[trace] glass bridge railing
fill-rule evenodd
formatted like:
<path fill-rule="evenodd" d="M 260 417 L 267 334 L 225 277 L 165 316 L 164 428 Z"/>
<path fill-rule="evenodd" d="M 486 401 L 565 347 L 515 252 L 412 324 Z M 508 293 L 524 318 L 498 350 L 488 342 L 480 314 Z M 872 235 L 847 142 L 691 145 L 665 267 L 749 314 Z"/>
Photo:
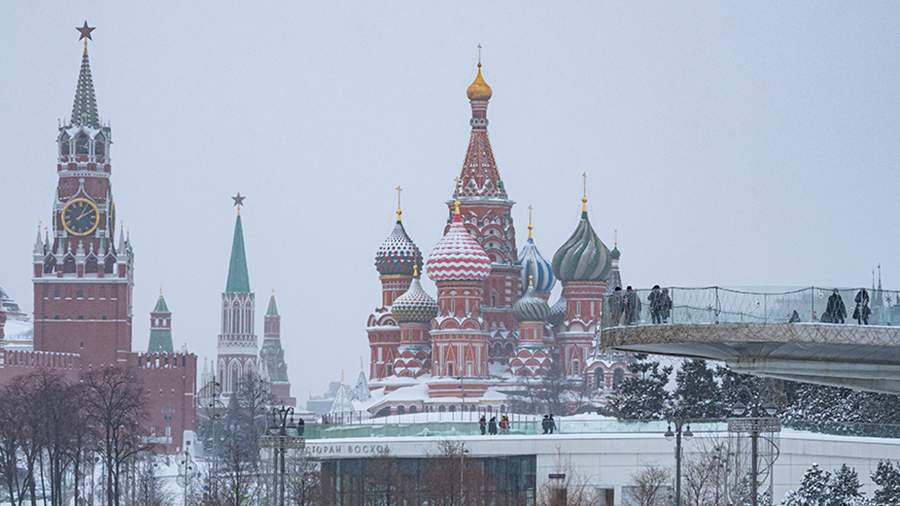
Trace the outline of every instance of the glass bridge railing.
<path fill-rule="evenodd" d="M 657 290 L 643 289 L 608 293 L 604 298 L 602 328 L 630 325 L 743 323 L 760 324 L 813 322 L 822 323 L 866 323 L 876 325 L 900 325 L 900 292 L 889 290 L 877 290 L 854 288 L 831 288 L 809 287 L 786 291 L 742 290 L 714 286 L 698 288 L 676 287 L 663 287 Z"/>
<path fill-rule="evenodd" d="M 481 436 L 478 422 L 383 422 L 376 418 L 363 423 L 340 425 L 307 425 L 303 436 L 309 441 L 352 438 L 435 437 Z M 602 417 L 598 419 L 557 419 L 554 433 L 565 435 L 592 434 L 664 434 L 668 426 L 667 421 L 625 421 Z M 822 422 L 799 420 L 782 420 L 783 429 L 829 435 L 887 438 L 900 438 L 900 425 L 860 423 L 856 422 Z M 495 437 L 543 435 L 540 419 L 512 421 L 508 431 L 500 431 Z M 691 429 L 695 434 L 712 433 L 723 433 L 728 431 L 727 420 L 723 419 L 699 420 L 690 422 Z"/>

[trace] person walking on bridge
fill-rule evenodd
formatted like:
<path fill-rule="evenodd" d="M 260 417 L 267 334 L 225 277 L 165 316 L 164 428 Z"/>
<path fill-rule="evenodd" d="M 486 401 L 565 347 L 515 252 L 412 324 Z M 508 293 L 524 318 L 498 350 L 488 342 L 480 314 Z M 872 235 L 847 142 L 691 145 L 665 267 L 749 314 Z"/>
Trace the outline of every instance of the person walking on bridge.
<path fill-rule="evenodd" d="M 672 311 L 673 306 L 673 302 L 669 292 L 668 288 L 664 288 L 661 293 L 662 305 L 662 313 L 661 315 L 663 324 L 667 324 Z"/>
<path fill-rule="evenodd" d="M 828 300 L 825 313 L 823 313 L 821 321 L 828 323 L 845 323 L 845 318 L 847 314 L 846 308 L 841 297 L 837 289 L 834 289 L 832 294 Z"/>
<path fill-rule="evenodd" d="M 658 284 L 653 286 L 648 297 L 652 322 L 654 324 L 662 324 L 662 316 L 664 309 L 663 295 L 659 285 Z"/>
<path fill-rule="evenodd" d="M 870 297 L 866 289 L 864 287 L 856 294 L 855 299 L 856 306 L 853 314 L 853 318 L 856 319 L 858 324 L 863 325 L 868 325 L 871 310 L 869 305 L 870 301 Z"/>
<path fill-rule="evenodd" d="M 625 301 L 621 286 L 616 286 L 609 300 L 609 306 L 611 322 L 611 326 L 621 326 L 623 317 Z"/>
<path fill-rule="evenodd" d="M 640 321 L 641 305 L 641 301 L 637 292 L 629 285 L 626 289 L 624 310 L 625 314 L 625 325 L 630 325 Z"/>

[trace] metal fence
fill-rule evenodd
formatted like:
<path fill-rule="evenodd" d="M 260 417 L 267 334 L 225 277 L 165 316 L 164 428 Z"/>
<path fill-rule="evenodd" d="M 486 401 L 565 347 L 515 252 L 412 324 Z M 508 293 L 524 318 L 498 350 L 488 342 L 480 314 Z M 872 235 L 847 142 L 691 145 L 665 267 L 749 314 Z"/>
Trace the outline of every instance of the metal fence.
<path fill-rule="evenodd" d="M 713 286 L 700 288 L 686 287 L 663 287 L 656 291 L 649 289 L 613 292 L 604 297 L 602 328 L 626 325 L 679 324 L 754 323 L 758 324 L 800 322 L 857 323 L 854 314 L 857 307 L 856 298 L 862 288 L 833 288 L 809 287 L 786 291 L 752 291 Z M 900 292 L 892 290 L 875 290 L 865 289 L 869 299 L 867 307 L 869 324 L 882 325 L 900 325 Z M 834 293 L 838 296 L 840 303 L 831 305 L 844 308 L 841 312 L 829 311 L 829 300 Z"/>

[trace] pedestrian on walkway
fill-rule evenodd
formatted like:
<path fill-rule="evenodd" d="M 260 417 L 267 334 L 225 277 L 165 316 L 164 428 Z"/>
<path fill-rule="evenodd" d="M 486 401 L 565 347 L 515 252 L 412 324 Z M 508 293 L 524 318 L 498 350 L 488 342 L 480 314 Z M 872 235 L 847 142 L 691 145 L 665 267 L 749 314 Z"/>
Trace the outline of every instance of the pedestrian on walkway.
<path fill-rule="evenodd" d="M 869 319 L 871 312 L 870 305 L 869 307 L 870 299 L 869 294 L 865 288 L 862 288 L 856 295 L 854 300 L 856 304 L 855 309 L 853 314 L 853 318 L 856 319 L 858 324 L 863 325 L 868 325 Z"/>
<path fill-rule="evenodd" d="M 641 310 L 641 301 L 637 292 L 633 290 L 631 286 L 627 286 L 625 294 L 625 324 L 628 325 L 639 323 Z"/>
<path fill-rule="evenodd" d="M 660 287 L 658 284 L 653 286 L 648 297 L 652 322 L 654 324 L 662 324 L 662 317 L 664 309 L 664 304 L 662 292 Z"/>
<path fill-rule="evenodd" d="M 611 324 L 611 326 L 618 326 L 622 324 L 625 300 L 624 299 L 624 295 L 620 286 L 616 286 L 609 300 Z"/>
<path fill-rule="evenodd" d="M 662 289 L 662 307 L 663 305 L 662 314 L 662 323 L 667 324 L 672 311 L 673 303 L 671 296 L 670 297 L 668 288 Z"/>
<path fill-rule="evenodd" d="M 543 434 L 549 434 L 550 426 L 549 419 L 548 415 L 544 414 L 541 424 L 543 432 Z"/>
<path fill-rule="evenodd" d="M 552 412 L 549 416 L 548 424 L 549 428 L 549 434 L 553 434 L 556 429 L 556 425 Z"/>
<path fill-rule="evenodd" d="M 509 419 L 507 415 L 502 415 L 501 418 L 499 425 L 501 433 L 503 434 L 507 434 L 509 429 Z"/>
<path fill-rule="evenodd" d="M 488 424 L 488 431 L 490 435 L 496 435 L 498 431 L 496 416 L 492 416 L 489 421 Z"/>
<path fill-rule="evenodd" d="M 834 289 L 832 294 L 828 300 L 825 313 L 823 313 L 821 321 L 828 323 L 845 323 L 845 318 L 847 314 L 846 308 L 841 297 L 837 289 Z"/>
<path fill-rule="evenodd" d="M 484 415 L 482 415 L 479 420 L 479 426 L 481 435 L 485 435 L 486 433 L 486 426 L 487 424 L 486 419 Z"/>

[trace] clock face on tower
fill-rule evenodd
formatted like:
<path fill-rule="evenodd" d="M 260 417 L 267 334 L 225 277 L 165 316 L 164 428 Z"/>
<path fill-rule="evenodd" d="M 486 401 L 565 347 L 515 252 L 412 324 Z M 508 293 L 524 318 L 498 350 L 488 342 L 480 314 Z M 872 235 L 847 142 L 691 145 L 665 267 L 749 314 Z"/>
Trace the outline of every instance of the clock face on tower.
<path fill-rule="evenodd" d="M 61 213 L 61 219 L 63 226 L 68 233 L 77 236 L 85 236 L 91 234 L 97 227 L 99 223 L 100 215 L 98 207 L 91 200 L 83 198 L 77 198 L 69 201 L 64 207 Z"/>

